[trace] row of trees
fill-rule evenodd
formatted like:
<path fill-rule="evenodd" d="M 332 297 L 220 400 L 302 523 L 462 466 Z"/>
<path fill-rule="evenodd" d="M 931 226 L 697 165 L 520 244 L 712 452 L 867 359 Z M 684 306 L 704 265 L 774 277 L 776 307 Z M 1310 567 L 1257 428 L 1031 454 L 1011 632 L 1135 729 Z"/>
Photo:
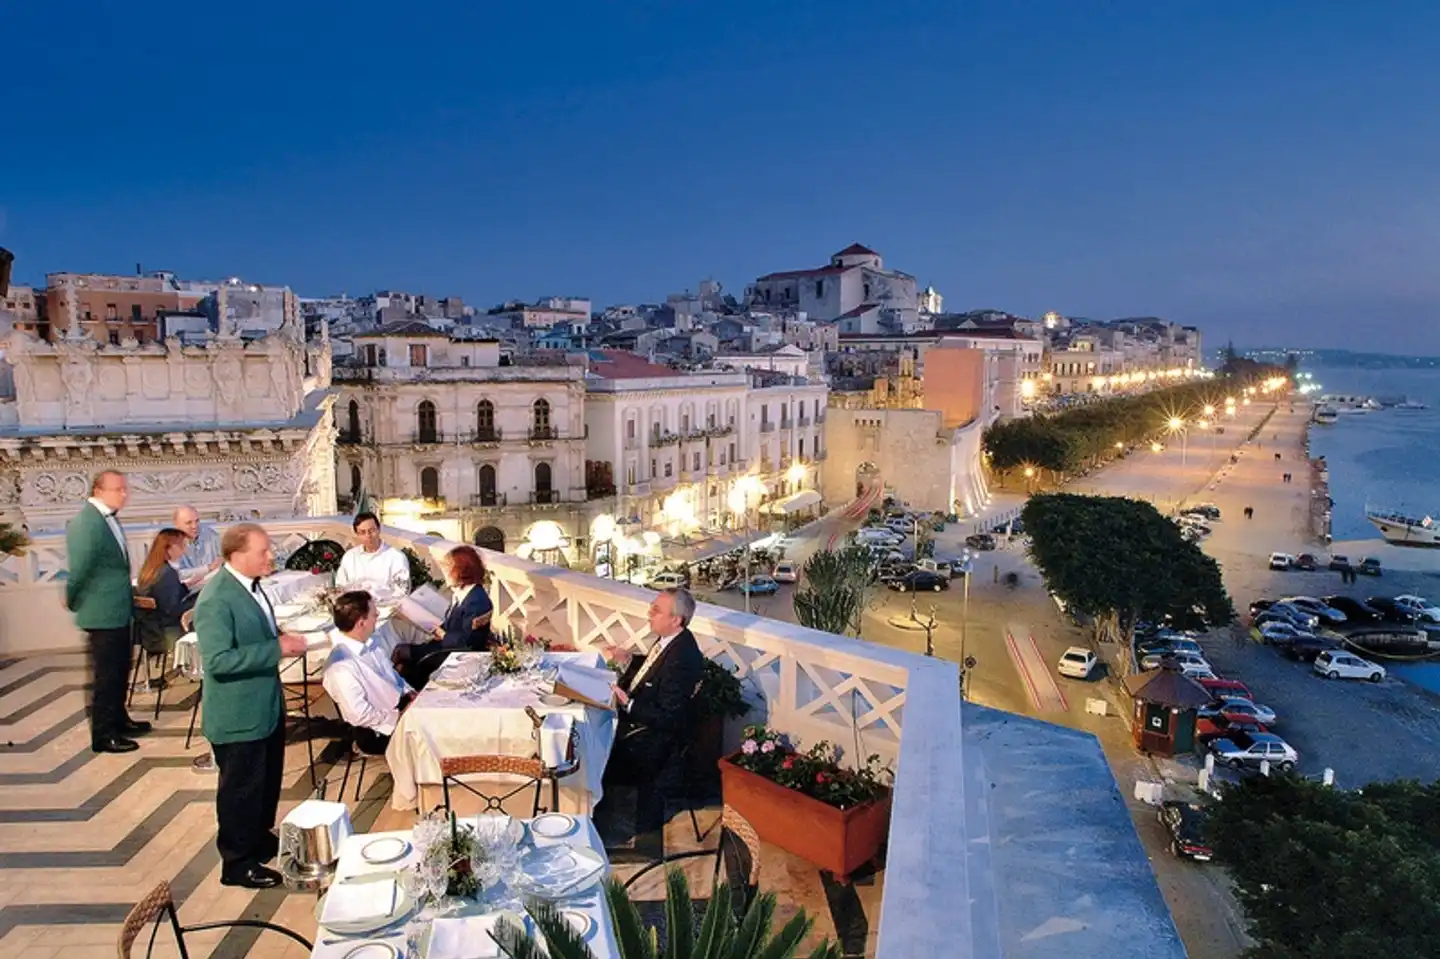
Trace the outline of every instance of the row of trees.
<path fill-rule="evenodd" d="M 1073 611 L 1093 618 L 1098 636 L 1115 635 L 1129 640 L 1138 621 L 1170 622 L 1179 627 L 1205 629 L 1230 623 L 1235 612 L 1223 585 L 1219 565 L 1196 545 L 1181 538 L 1179 527 L 1147 502 L 1117 497 L 1099 497 L 1068 494 L 1044 494 L 1031 497 L 1020 515 L 1031 541 L 1029 551 L 1050 592 L 1061 599 Z"/>
<path fill-rule="evenodd" d="M 1192 419 L 1207 405 L 1222 409 L 1227 387 L 1207 382 L 1174 387 L 1134 396 L 1122 396 L 1053 413 L 1035 415 L 994 424 L 985 431 L 984 442 L 991 468 L 1003 475 L 1018 468 L 1029 467 L 1062 475 L 1092 468 L 1124 449 L 1162 435 L 1170 418 Z"/>
<path fill-rule="evenodd" d="M 1256 945 L 1246 954 L 1253 959 L 1369 959 L 1432 959 L 1440 955 L 1440 785 L 1405 781 L 1372 784 L 1359 791 L 1340 790 L 1293 776 L 1255 777 L 1225 789 L 1222 801 L 1212 807 L 1207 830 L 1218 861 L 1229 869 Z"/>

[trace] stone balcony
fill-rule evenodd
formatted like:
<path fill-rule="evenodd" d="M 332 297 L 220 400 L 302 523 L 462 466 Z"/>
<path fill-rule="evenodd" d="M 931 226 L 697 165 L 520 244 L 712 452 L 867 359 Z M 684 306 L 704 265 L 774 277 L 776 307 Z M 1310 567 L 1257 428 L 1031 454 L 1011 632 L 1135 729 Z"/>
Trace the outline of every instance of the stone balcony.
<path fill-rule="evenodd" d="M 849 956 L 920 959 L 1054 955 L 1183 956 L 1122 802 L 1093 739 L 1066 732 L 1063 756 L 1042 723 L 1002 714 L 976 716 L 961 702 L 956 664 L 702 603 L 691 626 L 707 656 L 738 673 L 753 709 L 744 721 L 762 721 L 807 745 L 827 739 L 856 754 L 878 753 L 896 769 L 892 822 L 883 868 L 845 885 L 767 843 L 762 850 L 761 885 L 779 894 L 781 919 L 801 905 L 817 920 L 816 931 L 839 938 Z M 29 553 L 0 562 L 0 705 L 9 742 L 0 771 L 0 953 L 10 959 L 52 959 L 60 955 L 112 955 L 118 927 L 130 905 L 161 879 L 173 883 L 184 921 L 267 917 L 313 936 L 314 898 L 275 890 L 258 894 L 219 886 L 212 806 L 214 779 L 189 767 L 204 745 L 182 746 L 196 689 L 185 684 L 166 692 L 156 729 L 133 755 L 93 756 L 84 726 L 81 641 L 61 603 L 66 561 L 62 535 L 38 535 Z M 487 551 L 496 623 L 583 648 L 606 642 L 635 646 L 647 640 L 646 610 L 654 593 L 636 586 Z M 348 516 L 266 522 L 281 553 L 315 538 L 351 541 Z M 198 939 L 193 956 L 300 956 L 299 951 L 239 932 Z M 395 828 L 384 771 L 371 771 L 359 802 L 347 797 L 359 829 Z M 305 738 L 291 736 L 281 811 L 311 794 Z M 455 543 L 386 529 L 387 542 L 411 547 L 434 564 Z M 1129 837 L 1095 836 L 1093 822 L 1120 809 Z M 1098 758 L 1099 778 L 1081 782 L 1073 756 L 1087 757 L 1085 738 Z M 611 850 L 616 872 L 623 878 L 643 848 Z M 131 556 L 140 557 L 156 529 L 128 529 Z M 661 836 L 657 856 L 690 827 L 682 815 Z M 133 715 L 151 718 L 152 694 L 139 694 Z M 739 722 L 726 731 L 731 748 L 738 740 Z M 702 828 L 714 821 L 714 809 L 701 813 Z"/>

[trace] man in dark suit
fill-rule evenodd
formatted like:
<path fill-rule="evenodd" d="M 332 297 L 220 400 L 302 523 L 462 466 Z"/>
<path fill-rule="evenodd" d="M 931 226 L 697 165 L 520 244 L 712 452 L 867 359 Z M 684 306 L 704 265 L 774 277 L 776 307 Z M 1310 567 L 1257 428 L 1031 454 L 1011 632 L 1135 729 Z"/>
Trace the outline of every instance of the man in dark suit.
<path fill-rule="evenodd" d="M 285 734 L 279 664 L 283 657 L 303 655 L 307 646 L 303 636 L 279 632 L 272 604 L 261 585 L 261 578 L 273 570 L 274 558 L 268 534 L 258 524 L 242 523 L 228 528 L 221 538 L 222 567 L 203 589 L 195 608 L 194 622 L 204 674 L 202 696 L 204 737 L 210 742 L 219 773 L 216 797 L 218 827 L 217 844 L 222 860 L 221 884 L 257 889 L 271 888 L 281 883 L 281 874 L 262 865 L 278 853 L 278 841 L 272 832 L 278 808 L 284 760 Z"/>
<path fill-rule="evenodd" d="M 679 761 L 681 750 L 694 740 L 696 729 L 695 695 L 702 677 L 704 658 L 688 625 L 695 611 L 695 601 L 687 589 L 661 592 L 649 608 L 649 626 L 658 638 L 647 655 L 639 657 L 613 646 L 604 650 L 614 659 L 626 663 L 614 693 L 619 715 L 617 737 L 606 771 L 606 781 L 629 785 L 652 784 L 655 788 L 641 791 L 640 829 L 653 828 L 666 793 L 675 791 L 686 772 Z"/>
<path fill-rule="evenodd" d="M 131 628 L 134 600 L 128 551 L 117 516 L 128 500 L 128 481 L 122 472 L 107 470 L 96 475 L 88 502 L 67 526 L 66 539 L 68 570 L 65 596 L 66 608 L 74 613 L 76 625 L 86 632 L 92 679 L 90 721 L 92 750 L 97 753 L 121 753 L 137 750 L 138 744 L 130 737 L 150 731 L 151 724 L 132 720 L 125 709 L 125 689 L 131 662 Z"/>

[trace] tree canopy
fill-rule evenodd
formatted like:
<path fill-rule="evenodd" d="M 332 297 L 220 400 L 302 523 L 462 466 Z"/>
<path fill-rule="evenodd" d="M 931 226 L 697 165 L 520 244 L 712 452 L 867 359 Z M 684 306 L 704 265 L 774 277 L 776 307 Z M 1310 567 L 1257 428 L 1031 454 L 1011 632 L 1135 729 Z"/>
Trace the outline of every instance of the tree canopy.
<path fill-rule="evenodd" d="M 1411 780 L 1373 784 L 1355 792 L 1340 790 L 1294 776 L 1255 777 L 1224 789 L 1222 801 L 1213 805 L 1208 828 L 1216 856 L 1229 870 L 1257 945 L 1247 954 L 1255 959 L 1373 959 L 1432 959 L 1440 954 L 1440 783 L 1425 785 Z"/>
<path fill-rule="evenodd" d="M 868 550 L 857 546 L 849 546 L 838 551 L 824 550 L 815 553 L 804 563 L 800 582 L 793 596 L 793 606 L 797 619 L 805 626 L 841 635 L 860 636 L 863 615 L 874 589 L 872 581 L 872 561 Z"/>
<path fill-rule="evenodd" d="M 1094 617 L 1104 627 L 1108 622 L 1127 636 L 1139 620 L 1168 621 L 1186 628 L 1205 628 L 1229 623 L 1235 615 L 1215 560 L 1181 537 L 1179 527 L 1146 502 L 1126 498 L 1049 494 L 1030 497 L 1021 515 L 1031 540 L 1030 553 L 1049 590 L 1074 610 Z"/>

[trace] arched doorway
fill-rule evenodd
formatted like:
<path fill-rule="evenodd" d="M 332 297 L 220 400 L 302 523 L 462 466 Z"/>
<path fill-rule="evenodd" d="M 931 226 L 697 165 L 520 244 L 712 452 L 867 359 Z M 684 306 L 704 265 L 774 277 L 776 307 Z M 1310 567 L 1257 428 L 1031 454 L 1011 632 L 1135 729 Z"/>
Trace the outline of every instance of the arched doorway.
<path fill-rule="evenodd" d="M 436 500 L 440 499 L 438 471 L 435 467 L 425 467 L 420 472 L 420 494 L 422 499 L 431 500 Z"/>
<path fill-rule="evenodd" d="M 551 424 L 551 410 L 549 402 L 543 398 L 535 400 L 533 408 L 532 437 L 538 439 L 555 439 Z"/>
<path fill-rule="evenodd" d="M 436 410 L 435 404 L 428 400 L 424 400 L 417 406 L 417 429 L 416 442 L 431 443 L 438 442 L 438 432 Z"/>
<path fill-rule="evenodd" d="M 362 474 L 360 466 L 356 464 L 351 464 L 350 468 L 351 496 L 358 495 L 362 485 Z"/>
<path fill-rule="evenodd" d="M 481 400 L 477 405 L 477 415 L 476 419 L 477 427 L 476 439 L 482 442 L 499 440 L 495 427 L 495 413 L 493 404 L 488 400 Z"/>
<path fill-rule="evenodd" d="M 542 462 L 536 464 L 534 473 L 535 503 L 551 503 L 556 501 L 552 484 L 552 470 L 549 463 Z"/>
<path fill-rule="evenodd" d="M 505 537 L 503 531 L 493 526 L 488 526 L 478 530 L 474 535 L 473 540 L 475 546 L 497 552 L 504 552 L 505 546 Z"/>
<path fill-rule="evenodd" d="M 478 494 L 481 506 L 496 506 L 498 501 L 496 479 L 496 471 L 494 466 L 489 464 L 482 464 L 477 471 L 478 487 Z"/>
<path fill-rule="evenodd" d="M 856 498 L 862 497 L 870 490 L 880 485 L 882 481 L 880 469 L 874 463 L 864 462 L 857 468 L 855 476 L 856 482 Z"/>
<path fill-rule="evenodd" d="M 347 421 L 346 438 L 348 442 L 359 443 L 361 432 L 358 401 L 352 400 L 348 402 L 347 413 Z"/>

